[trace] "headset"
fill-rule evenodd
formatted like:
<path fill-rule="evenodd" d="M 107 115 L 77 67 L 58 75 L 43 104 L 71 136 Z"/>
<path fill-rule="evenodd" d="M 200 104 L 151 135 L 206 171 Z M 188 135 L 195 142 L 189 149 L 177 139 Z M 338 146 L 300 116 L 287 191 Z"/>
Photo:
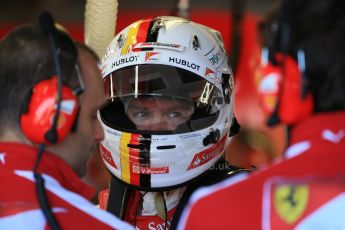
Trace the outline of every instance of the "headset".
<path fill-rule="evenodd" d="M 83 86 L 82 79 L 77 68 L 76 72 L 79 82 L 79 86 L 73 89 L 63 83 L 63 78 L 60 64 L 59 55 L 61 51 L 60 42 L 57 38 L 57 33 L 65 33 L 56 29 L 52 16 L 48 13 L 42 13 L 39 18 L 39 25 L 45 35 L 48 37 L 51 48 L 53 61 L 55 68 L 55 75 L 48 78 L 35 84 L 30 93 L 26 107 L 21 115 L 20 122 L 22 131 L 31 142 L 39 144 L 55 144 L 64 140 L 69 133 L 76 124 L 79 111 L 79 104 L 78 97 L 83 91 Z M 75 67 L 78 67 L 76 63 Z"/>
<path fill-rule="evenodd" d="M 284 0 L 277 16 L 277 19 L 265 26 L 265 32 L 266 43 L 262 50 L 262 58 L 261 79 L 258 86 L 258 91 L 260 103 L 264 110 L 269 116 L 267 123 L 270 127 L 282 123 L 289 125 L 293 125 L 297 122 L 302 120 L 310 115 L 313 111 L 313 100 L 312 95 L 309 89 L 306 74 L 306 58 L 302 43 L 294 44 L 294 37 L 291 26 L 292 22 L 293 12 L 290 0 Z"/>
<path fill-rule="evenodd" d="M 59 56 L 62 51 L 63 42 L 68 42 L 63 39 L 68 39 L 69 46 L 75 51 L 70 55 L 74 55 L 77 59 L 77 49 L 69 36 L 55 27 L 53 18 L 49 13 L 45 12 L 38 17 L 39 25 L 44 35 L 46 35 L 49 41 L 55 70 L 55 75 L 49 77 L 35 84 L 32 89 L 20 117 L 20 122 L 21 128 L 27 139 L 34 143 L 39 145 L 38 153 L 33 170 L 36 188 L 36 193 L 39 201 L 40 207 L 49 225 L 54 230 L 62 229 L 61 228 L 54 215 L 47 197 L 46 191 L 44 185 L 44 179 L 41 174 L 37 172 L 39 164 L 43 154 L 46 145 L 56 144 L 64 140 L 69 133 L 75 131 L 77 123 L 80 107 L 78 98 L 85 88 L 79 70 L 77 62 L 75 64 L 75 72 L 77 76 L 79 85 L 73 89 L 63 83 L 63 79 Z"/>

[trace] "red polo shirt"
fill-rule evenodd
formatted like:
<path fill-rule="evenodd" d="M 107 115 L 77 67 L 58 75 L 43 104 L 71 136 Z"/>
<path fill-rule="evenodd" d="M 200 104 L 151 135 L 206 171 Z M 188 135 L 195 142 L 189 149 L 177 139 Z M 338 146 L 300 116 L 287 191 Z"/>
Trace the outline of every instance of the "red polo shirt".
<path fill-rule="evenodd" d="M 32 172 L 38 151 L 37 149 L 27 145 L 11 143 L 0 143 L 0 179 L 1 183 L 0 192 L 0 229 L 42 229 L 47 227 L 47 223 L 40 208 L 37 198 L 34 178 Z M 52 209 L 55 216 L 62 229 L 122 229 L 130 228 L 130 226 L 122 222 L 112 215 L 104 211 L 97 208 L 87 200 L 94 194 L 94 190 L 83 182 L 79 178 L 67 163 L 55 155 L 45 152 L 43 156 L 38 170 L 44 177 L 47 196 Z"/>

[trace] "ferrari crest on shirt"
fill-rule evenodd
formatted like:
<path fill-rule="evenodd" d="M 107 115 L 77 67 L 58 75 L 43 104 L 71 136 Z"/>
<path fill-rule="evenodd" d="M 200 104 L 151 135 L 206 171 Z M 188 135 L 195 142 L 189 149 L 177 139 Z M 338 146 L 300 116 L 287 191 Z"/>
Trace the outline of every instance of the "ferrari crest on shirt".
<path fill-rule="evenodd" d="M 309 194 L 309 190 L 308 186 L 304 185 L 283 185 L 277 187 L 274 192 L 274 207 L 279 217 L 285 222 L 289 224 L 292 224 L 298 220 L 301 216 L 305 210 L 308 202 Z"/>
<path fill-rule="evenodd" d="M 268 180 L 265 186 L 263 197 L 263 221 L 264 225 L 263 229 L 280 230 L 285 230 L 298 228 L 300 227 L 313 226 L 312 223 L 326 221 L 328 219 L 322 220 L 317 215 L 323 212 L 334 213 L 328 215 L 338 215 L 337 211 L 333 211 L 330 207 L 333 205 L 339 205 L 336 197 L 340 196 L 340 194 L 344 193 L 344 186 L 341 181 L 343 178 L 324 179 L 322 178 L 313 178 L 307 177 L 303 179 L 295 180 L 288 178 L 275 178 L 276 180 Z"/>

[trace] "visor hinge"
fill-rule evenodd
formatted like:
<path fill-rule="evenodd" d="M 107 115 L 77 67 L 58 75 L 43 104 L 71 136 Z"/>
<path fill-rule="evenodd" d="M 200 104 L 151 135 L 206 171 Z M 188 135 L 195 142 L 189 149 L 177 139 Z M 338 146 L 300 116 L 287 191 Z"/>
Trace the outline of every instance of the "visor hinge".
<path fill-rule="evenodd" d="M 223 95 L 226 103 L 229 104 L 231 100 L 230 101 L 232 90 L 230 79 L 230 74 L 224 74 L 223 72 L 222 77 L 222 83 Z"/>
<path fill-rule="evenodd" d="M 219 141 L 220 137 L 220 132 L 217 128 L 216 130 L 210 129 L 210 133 L 203 139 L 203 145 L 206 146 L 212 143 L 217 143 Z"/>

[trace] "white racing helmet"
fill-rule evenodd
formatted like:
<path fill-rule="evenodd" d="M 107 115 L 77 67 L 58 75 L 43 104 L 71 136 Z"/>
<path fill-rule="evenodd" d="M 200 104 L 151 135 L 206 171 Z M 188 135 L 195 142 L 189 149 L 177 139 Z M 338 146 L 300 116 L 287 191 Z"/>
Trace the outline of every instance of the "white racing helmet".
<path fill-rule="evenodd" d="M 102 158 L 111 174 L 126 184 L 142 190 L 153 190 L 166 189 L 181 186 L 203 174 L 216 163 L 224 152 L 229 140 L 229 133 L 233 118 L 233 77 L 225 49 L 219 32 L 207 27 L 181 18 L 163 16 L 150 19 L 137 21 L 118 33 L 110 44 L 102 61 L 102 74 L 105 84 L 105 90 L 108 102 L 106 106 L 100 110 L 99 118 L 105 131 L 105 137 L 100 146 Z"/>

